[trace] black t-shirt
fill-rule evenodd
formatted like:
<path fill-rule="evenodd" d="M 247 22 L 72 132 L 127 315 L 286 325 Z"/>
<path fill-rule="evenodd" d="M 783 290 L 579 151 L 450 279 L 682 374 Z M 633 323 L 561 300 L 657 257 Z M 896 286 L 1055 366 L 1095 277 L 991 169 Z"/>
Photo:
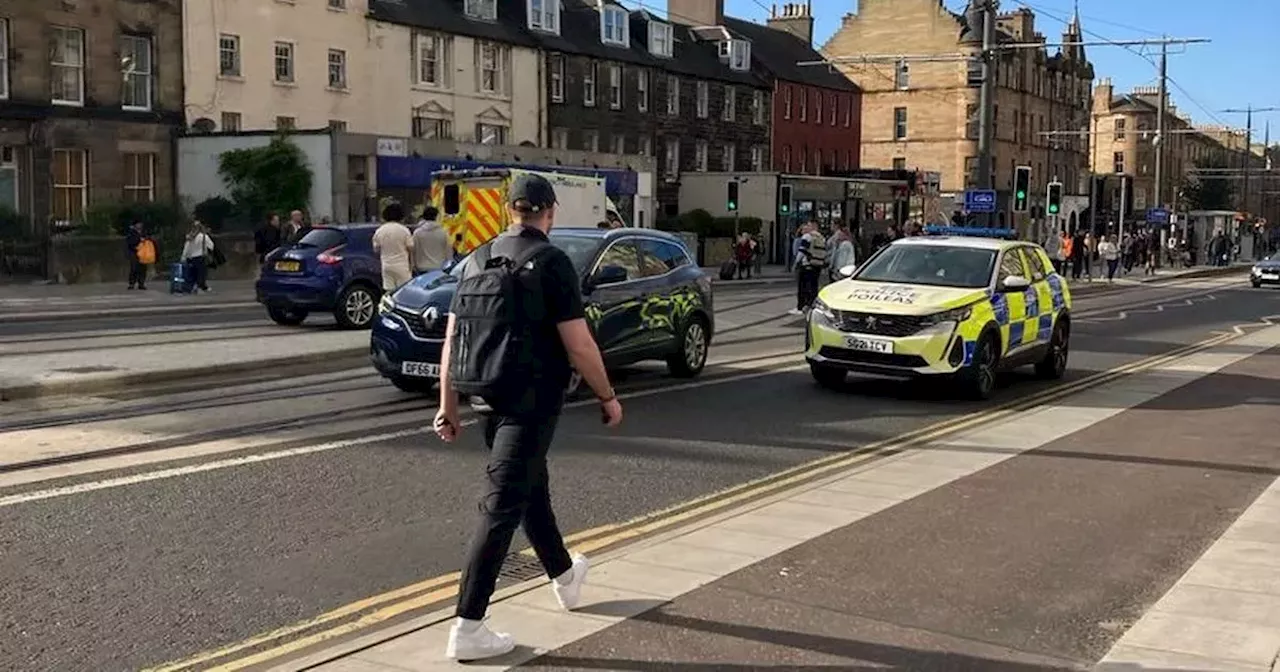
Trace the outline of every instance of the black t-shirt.
<path fill-rule="evenodd" d="M 531 382 L 524 401 L 538 414 L 558 413 L 564 402 L 564 392 L 571 374 L 571 366 L 558 329 L 560 323 L 583 318 L 585 313 L 581 292 L 581 280 L 567 253 L 552 244 L 534 260 L 532 269 L 525 271 L 537 275 L 541 287 L 544 315 L 540 325 L 533 330 L 535 341 L 533 349 L 541 365 L 542 375 Z M 547 236 L 537 229 L 523 227 L 502 233 L 491 242 L 491 257 L 500 256 L 514 257 L 529 246 L 540 242 L 549 243 Z M 464 277 L 474 272 L 474 253 L 467 261 L 462 271 Z"/>

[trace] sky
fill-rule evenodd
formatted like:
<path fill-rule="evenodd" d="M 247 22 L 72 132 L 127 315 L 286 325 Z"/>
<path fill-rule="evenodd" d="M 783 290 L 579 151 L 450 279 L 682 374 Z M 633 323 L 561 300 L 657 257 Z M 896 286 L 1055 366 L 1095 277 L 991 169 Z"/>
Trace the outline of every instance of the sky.
<path fill-rule="evenodd" d="M 1086 41 L 1128 40 L 1156 38 L 1162 35 L 1179 38 L 1209 38 L 1209 43 L 1170 47 L 1168 65 L 1170 101 L 1198 123 L 1218 123 L 1244 128 L 1246 115 L 1221 112 L 1229 108 L 1280 107 L 1280 0 L 1077 0 Z M 1118 93 L 1136 86 L 1157 85 L 1158 47 L 1144 47 L 1151 61 L 1132 51 L 1140 47 L 1090 46 L 1085 48 L 1098 77 L 1111 77 Z M 1072 0 L 1000 0 L 1000 11 L 1012 11 L 1024 5 L 1036 12 L 1036 27 L 1051 41 L 1057 41 L 1073 10 Z M 816 17 L 815 44 L 821 46 L 838 27 L 843 14 L 856 11 L 857 0 L 813 0 L 813 13 Z M 770 0 L 726 0 L 726 13 L 762 23 L 769 13 Z M 1255 142 L 1261 142 L 1265 122 L 1273 125 L 1272 143 L 1280 139 L 1280 112 L 1254 114 Z M 962 12 L 966 0 L 945 0 L 949 8 Z M 884 44 L 884 52 L 909 51 L 909 47 Z M 660 0 L 646 0 L 645 5 L 666 5 Z"/>

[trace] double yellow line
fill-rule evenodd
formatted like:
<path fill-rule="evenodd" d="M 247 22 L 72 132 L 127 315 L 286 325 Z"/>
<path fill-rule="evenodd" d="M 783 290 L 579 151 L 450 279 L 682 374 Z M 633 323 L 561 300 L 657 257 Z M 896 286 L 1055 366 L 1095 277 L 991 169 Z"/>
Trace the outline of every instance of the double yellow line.
<path fill-rule="evenodd" d="M 595 527 L 565 537 L 576 552 L 590 553 L 660 531 L 690 520 L 714 514 L 738 503 L 764 497 L 813 479 L 981 425 L 1000 421 L 1012 415 L 1139 372 L 1148 370 L 1240 337 L 1230 332 L 1055 387 L 1033 395 L 966 416 L 937 423 L 893 438 L 869 444 L 856 450 L 815 460 L 762 478 L 627 521 Z M 243 641 L 150 669 L 146 672 L 177 672 L 190 670 L 358 615 L 356 619 L 204 669 L 220 672 L 229 672 L 259 665 L 342 636 L 348 635 L 407 613 L 452 599 L 457 595 L 460 572 L 453 572 L 351 603 L 312 618 L 255 636 Z"/>

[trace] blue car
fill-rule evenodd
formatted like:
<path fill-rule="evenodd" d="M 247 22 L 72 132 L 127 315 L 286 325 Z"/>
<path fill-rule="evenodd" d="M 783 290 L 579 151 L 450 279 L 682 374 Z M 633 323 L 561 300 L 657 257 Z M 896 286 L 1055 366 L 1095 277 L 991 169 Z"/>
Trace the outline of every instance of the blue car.
<path fill-rule="evenodd" d="M 588 320 L 609 369 L 647 360 L 665 361 L 672 376 L 695 377 L 703 370 L 714 329 L 712 283 L 678 237 L 658 231 L 626 228 L 620 229 L 554 229 L 549 239 L 566 252 L 579 273 Z M 429 392 L 438 380 L 447 316 L 462 263 L 421 275 L 383 298 L 371 334 L 371 360 L 375 368 L 401 390 L 417 393 Z M 574 375 L 569 393 L 575 392 L 581 378 Z"/>
<path fill-rule="evenodd" d="M 280 247 L 266 256 L 256 288 L 257 301 L 265 306 L 271 319 L 281 325 L 300 325 L 312 312 L 332 313 L 340 327 L 348 329 L 368 328 L 376 316 L 378 303 L 381 298 L 381 263 L 371 244 L 377 224 L 355 224 L 311 228 L 295 243 Z"/>

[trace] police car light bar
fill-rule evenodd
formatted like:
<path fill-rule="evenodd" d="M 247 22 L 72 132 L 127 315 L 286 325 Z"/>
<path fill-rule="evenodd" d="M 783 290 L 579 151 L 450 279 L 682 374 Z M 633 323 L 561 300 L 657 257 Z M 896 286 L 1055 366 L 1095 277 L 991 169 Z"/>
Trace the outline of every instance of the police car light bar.
<path fill-rule="evenodd" d="M 1014 229 L 1004 228 L 928 225 L 923 228 L 926 235 L 956 236 L 1011 239 L 1016 238 L 1017 233 Z"/>

